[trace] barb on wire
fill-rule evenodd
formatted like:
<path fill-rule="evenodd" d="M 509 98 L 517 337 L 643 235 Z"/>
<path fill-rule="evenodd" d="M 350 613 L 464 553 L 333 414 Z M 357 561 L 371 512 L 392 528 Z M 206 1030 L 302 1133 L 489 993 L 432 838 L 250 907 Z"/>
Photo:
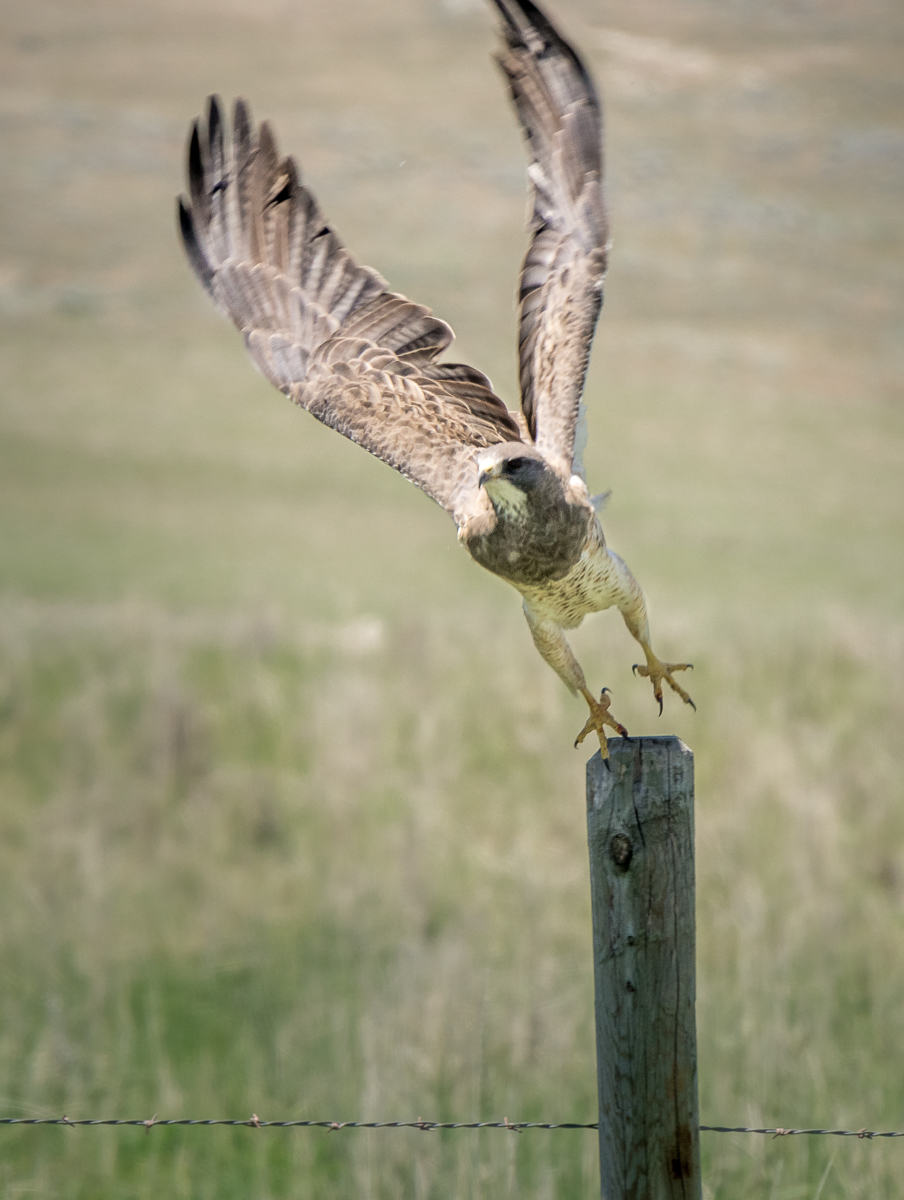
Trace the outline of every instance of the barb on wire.
<path fill-rule="evenodd" d="M 155 1127 L 174 1126 L 218 1126 L 264 1128 L 323 1128 L 330 1132 L 346 1129 L 386 1129 L 409 1128 L 423 1131 L 500 1129 L 518 1133 L 528 1129 L 563 1130 L 597 1130 L 598 1122 L 513 1122 L 505 1118 L 501 1121 L 441 1122 L 419 1119 L 412 1121 L 390 1121 L 262 1120 L 255 1112 L 250 1119 L 160 1119 L 156 1114 L 149 1119 L 97 1118 L 73 1119 L 65 1115 L 61 1117 L 0 1117 L 0 1126 L 34 1126 L 57 1125 L 72 1128 L 80 1126 L 135 1126 L 144 1128 L 147 1134 Z M 768 1127 L 760 1128 L 699 1125 L 700 1132 L 755 1134 L 767 1135 L 773 1138 L 800 1135 L 825 1135 L 864 1139 L 904 1137 L 904 1131 L 894 1131 Z"/>

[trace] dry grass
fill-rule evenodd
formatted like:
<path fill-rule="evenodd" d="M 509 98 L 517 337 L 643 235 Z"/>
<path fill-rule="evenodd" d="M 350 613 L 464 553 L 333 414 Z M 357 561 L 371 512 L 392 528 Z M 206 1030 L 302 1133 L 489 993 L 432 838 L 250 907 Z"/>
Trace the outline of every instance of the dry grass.
<path fill-rule="evenodd" d="M 591 971 L 580 761 L 569 745 L 583 715 L 532 650 L 514 595 L 466 561 L 442 515 L 391 473 L 294 411 L 255 377 L 180 262 L 171 224 L 185 122 L 209 90 L 245 94 L 277 127 L 355 252 L 457 327 L 459 351 L 514 397 L 510 295 L 522 244 L 523 164 L 514 125 L 486 59 L 492 32 L 482 7 L 451 0 L 321 4 L 58 4 L 4 5 L 0 259 L 0 903 L 0 1090 L 5 1113 L 587 1119 L 594 1114 Z M 646 586 L 664 654 L 694 657 L 697 718 L 670 705 L 665 720 L 697 753 L 701 1105 L 705 1122 L 901 1126 L 904 857 L 901 535 L 900 14 L 894 5 L 736 6 L 653 1 L 563 9 L 607 91 L 615 251 L 592 381 L 592 484 L 615 488 L 605 527 Z M 593 1196 L 596 1166 L 592 1134 L 360 1134 L 5 1130 L 0 1172 L 4 1194 L 118 1198 L 278 1196 L 438 1198 Z M 901 1144 L 709 1138 L 704 1139 L 707 1196 L 781 1200 L 896 1196 Z M 649 695 L 630 675 L 631 640 L 611 614 L 579 632 L 580 657 L 634 734 L 662 730 Z"/>

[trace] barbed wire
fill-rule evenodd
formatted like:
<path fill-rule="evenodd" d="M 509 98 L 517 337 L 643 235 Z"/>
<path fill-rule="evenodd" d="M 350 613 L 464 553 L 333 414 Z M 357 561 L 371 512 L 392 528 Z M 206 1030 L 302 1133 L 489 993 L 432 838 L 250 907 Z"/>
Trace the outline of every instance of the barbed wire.
<path fill-rule="evenodd" d="M 124 1126 L 143 1127 L 148 1134 L 153 1127 L 180 1126 L 214 1126 L 268 1128 L 323 1128 L 331 1132 L 346 1129 L 386 1129 L 411 1128 L 423 1131 L 500 1129 L 518 1133 L 528 1129 L 563 1130 L 598 1130 L 598 1122 L 584 1123 L 512 1122 L 505 1118 L 501 1121 L 443 1122 L 425 1120 L 403 1121 L 262 1120 L 254 1113 L 250 1119 L 161 1119 L 155 1115 L 149 1119 L 97 1118 L 72 1119 L 68 1117 L 0 1117 L 0 1125 L 91 1127 L 104 1126 Z M 863 1139 L 904 1137 L 903 1131 L 885 1131 L 811 1128 L 755 1127 L 732 1127 L 699 1125 L 700 1132 L 770 1135 L 774 1138 L 799 1135 L 825 1135 Z"/>
<path fill-rule="evenodd" d="M 896 1131 L 878 1131 L 863 1129 L 856 1130 L 838 1129 L 772 1127 L 768 1128 L 736 1127 L 717 1127 L 700 1125 L 700 1131 L 723 1133 L 749 1133 L 782 1137 L 796 1135 L 822 1135 L 848 1137 L 856 1137 L 862 1139 L 885 1138 L 895 1138 L 904 1137 L 904 1132 Z"/>
<path fill-rule="evenodd" d="M 439 1122 L 420 1119 L 412 1121 L 371 1121 L 285 1120 L 266 1121 L 253 1114 L 250 1119 L 161 1119 L 155 1116 L 149 1119 L 71 1119 L 66 1116 L 59 1118 L 0 1118 L 0 1124 L 7 1125 L 120 1126 L 143 1126 L 148 1132 L 155 1126 L 222 1126 L 264 1128 L 323 1128 L 329 1131 L 348 1129 L 368 1129 L 413 1128 L 426 1132 L 457 1129 L 500 1129 L 517 1132 L 527 1129 L 598 1129 L 598 1123 L 570 1123 L 510 1122 L 506 1117 L 501 1121 L 463 1122 Z"/>

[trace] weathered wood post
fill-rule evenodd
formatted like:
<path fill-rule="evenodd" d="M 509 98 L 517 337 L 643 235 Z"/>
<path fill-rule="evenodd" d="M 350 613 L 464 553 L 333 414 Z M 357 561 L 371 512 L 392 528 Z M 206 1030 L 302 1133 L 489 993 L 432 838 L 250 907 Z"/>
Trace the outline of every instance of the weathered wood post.
<path fill-rule="evenodd" d="M 601 1187 L 603 1200 L 701 1200 L 697 1087 L 695 1001 L 694 789 L 692 752 L 676 737 L 609 739 L 609 767 L 597 753 L 587 766 L 587 803 L 594 947 Z"/>

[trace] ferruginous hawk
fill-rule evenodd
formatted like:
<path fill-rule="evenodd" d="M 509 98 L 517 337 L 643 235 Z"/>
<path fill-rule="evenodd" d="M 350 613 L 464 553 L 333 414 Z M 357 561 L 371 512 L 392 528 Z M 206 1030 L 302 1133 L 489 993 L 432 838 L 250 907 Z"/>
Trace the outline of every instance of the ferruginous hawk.
<path fill-rule="evenodd" d="M 581 401 L 590 348 L 602 301 L 608 230 L 603 194 L 601 113 L 591 78 L 575 52 L 531 0 L 494 0 L 503 20 L 504 47 L 499 57 L 526 138 L 532 199 L 531 240 L 523 265 L 518 292 L 521 413 L 509 412 L 482 373 L 470 366 L 437 361 L 454 337 L 449 325 L 390 289 L 379 273 L 354 261 L 322 214 L 291 157 L 281 158 L 268 123 L 254 130 L 245 101 L 236 100 L 229 133 L 217 98 L 192 128 L 188 148 L 189 199 L 178 202 L 181 231 L 190 264 L 218 307 L 240 328 L 254 365 L 295 403 L 393 467 L 441 505 L 456 520 L 459 540 L 477 562 L 518 589 L 535 646 L 572 692 L 582 694 L 591 713 L 575 744 L 595 730 L 606 758 L 605 727 L 627 733 L 610 713 L 608 688 L 596 700 L 564 634 L 592 612 L 616 606 L 644 651 L 645 663 L 634 668 L 650 680 L 661 711 L 663 681 L 689 705 L 692 701 L 673 676 L 690 664 L 661 662 L 652 648 L 643 592 L 623 560 L 608 548 L 580 463 Z"/>

